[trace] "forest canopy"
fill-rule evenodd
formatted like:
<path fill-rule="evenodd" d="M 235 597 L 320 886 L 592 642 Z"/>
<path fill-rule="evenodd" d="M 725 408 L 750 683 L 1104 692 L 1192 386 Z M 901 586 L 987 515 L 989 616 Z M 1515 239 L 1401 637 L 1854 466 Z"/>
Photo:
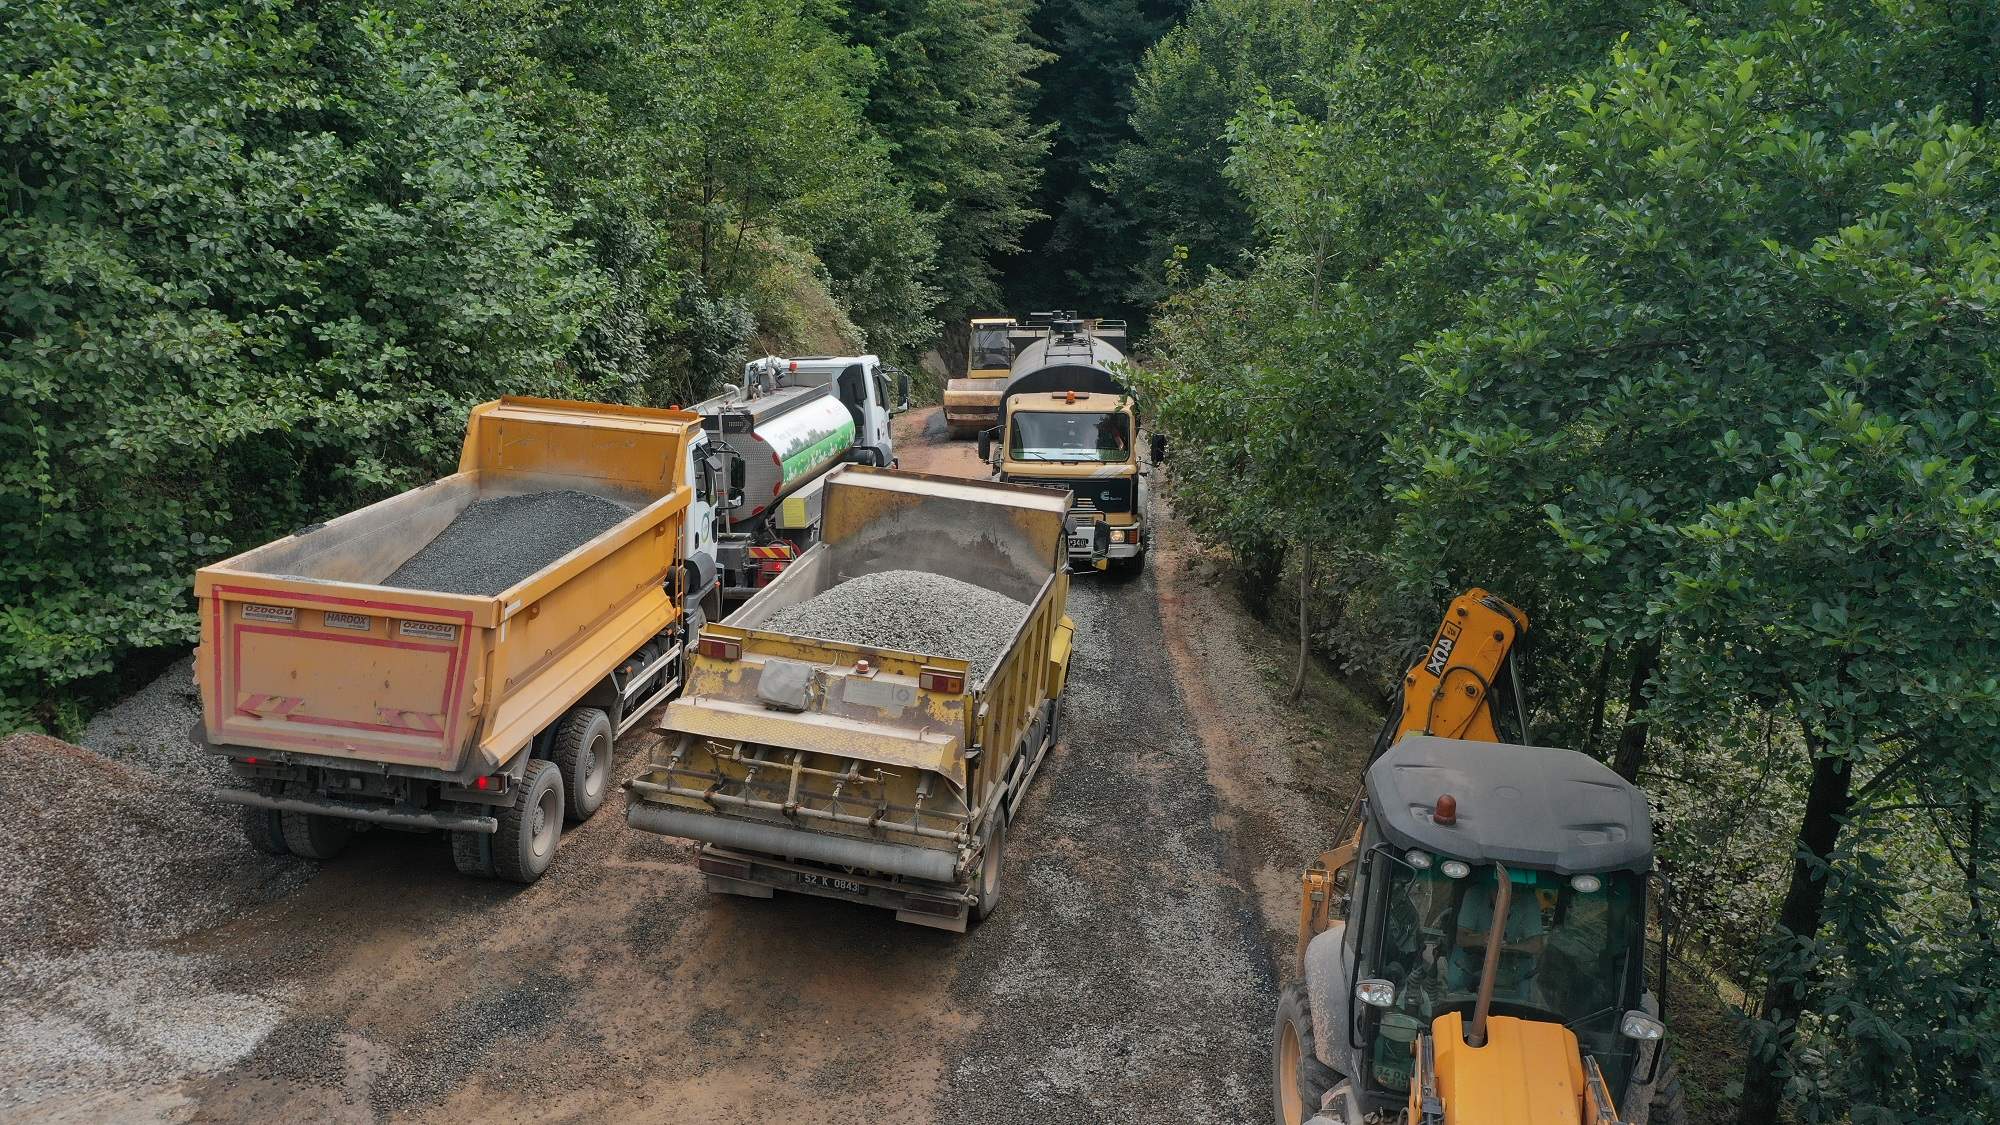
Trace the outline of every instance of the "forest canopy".
<path fill-rule="evenodd" d="M 1207 1 L 1140 64 L 1135 139 L 1120 158 L 1171 243 L 1145 389 L 1174 445 L 1176 503 L 1205 537 L 1230 547 L 1259 588 L 1283 583 L 1306 602 L 1309 644 L 1363 677 L 1386 683 L 1450 594 L 1474 585 L 1502 592 L 1529 612 L 1534 739 L 1597 754 L 1653 794 L 1677 899 L 1676 950 L 1744 995 L 1745 1068 L 1701 1077 L 1741 1121 L 1987 1121 L 2000 1101 L 2000 951 L 1991 932 L 2000 709 L 2000 150 L 1988 128 L 2000 19 L 1990 5 L 1820 0 L 1735 5 Z"/>

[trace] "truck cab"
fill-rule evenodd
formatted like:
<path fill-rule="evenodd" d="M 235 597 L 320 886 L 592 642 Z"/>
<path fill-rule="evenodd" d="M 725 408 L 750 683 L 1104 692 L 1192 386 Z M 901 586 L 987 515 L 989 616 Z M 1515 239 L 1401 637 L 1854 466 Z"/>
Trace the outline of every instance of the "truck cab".
<path fill-rule="evenodd" d="M 1648 981 L 1645 938 L 1653 853 L 1645 795 L 1596 760 L 1566 749 L 1471 741 L 1413 733 L 1376 759 L 1366 772 L 1357 835 L 1308 869 L 1301 912 L 1300 967 L 1304 979 L 1281 997 L 1274 1059 L 1279 1125 L 1353 1125 L 1404 1110 L 1406 1122 L 1502 1123 L 1516 1120 L 1601 1125 L 1629 1120 L 1682 1121 L 1671 1101 L 1679 1092 L 1659 1054 L 1664 966 Z"/>
<path fill-rule="evenodd" d="M 1141 568 L 1151 535 L 1145 520 L 1147 480 L 1136 448 L 1139 420 L 1128 396 L 1103 392 L 1069 390 L 1013 395 L 1005 401 L 1002 425 L 982 438 L 981 454 L 1001 481 L 1069 489 L 1072 494 L 1070 545 L 1072 559 L 1105 569 L 1134 570 Z"/>

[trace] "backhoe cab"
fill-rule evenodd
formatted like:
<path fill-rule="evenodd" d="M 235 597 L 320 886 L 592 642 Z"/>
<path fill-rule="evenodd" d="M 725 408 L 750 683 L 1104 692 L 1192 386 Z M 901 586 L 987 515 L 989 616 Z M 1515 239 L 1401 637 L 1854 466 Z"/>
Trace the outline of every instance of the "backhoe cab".
<path fill-rule="evenodd" d="M 1413 668 L 1373 759 L 1342 846 L 1318 859 L 1303 875 L 1296 983 L 1282 993 L 1275 1028 L 1276 1119 L 1282 1125 L 1556 1125 L 1682 1125 L 1678 1083 L 1660 1053 L 1661 1007 L 1646 983 L 1645 938 L 1653 849 L 1645 794 L 1595 760 L 1570 750 L 1498 742 L 1491 689 L 1507 681 L 1514 717 L 1521 714 L 1519 690 L 1506 675 L 1510 648 L 1527 625 L 1524 614 L 1477 589 L 1454 602 L 1435 641 Z"/>

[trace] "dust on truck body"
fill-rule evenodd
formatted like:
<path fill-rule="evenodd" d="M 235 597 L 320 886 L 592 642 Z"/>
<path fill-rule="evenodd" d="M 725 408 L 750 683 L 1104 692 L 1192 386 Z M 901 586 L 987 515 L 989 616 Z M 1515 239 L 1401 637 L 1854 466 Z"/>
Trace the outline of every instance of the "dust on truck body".
<path fill-rule="evenodd" d="M 565 818 L 575 822 L 592 813 L 610 789 L 614 740 L 680 685 L 684 648 L 678 550 L 692 495 L 684 466 L 701 421 L 690 412 L 507 397 L 472 409 L 457 473 L 199 570 L 194 583 L 202 620 L 195 675 L 203 706 L 201 741 L 230 760 L 245 786 L 221 791 L 222 798 L 243 806 L 246 835 L 261 849 L 329 859 L 357 823 L 449 831 L 461 871 L 528 882 L 547 870 Z M 476 501 L 560 490 L 582 492 L 626 505 L 632 514 L 491 597 L 382 584 Z"/>
<path fill-rule="evenodd" d="M 683 695 L 667 708 L 663 742 L 629 789 L 628 821 L 634 828 L 701 841 L 699 864 L 711 891 L 765 897 L 784 889 L 890 907 L 904 921 L 958 931 L 994 910 L 1000 898 L 1000 858 L 1008 825 L 1054 740 L 1075 626 L 1065 615 L 1068 584 L 1063 496 L 1044 490 L 847 465 L 828 477 L 822 541 L 727 620 L 703 627 Z M 819 639 L 767 627 L 772 616 L 854 578 L 889 571 L 928 571 L 982 587 L 1024 603 L 1019 625 L 982 675 L 969 660 Z"/>

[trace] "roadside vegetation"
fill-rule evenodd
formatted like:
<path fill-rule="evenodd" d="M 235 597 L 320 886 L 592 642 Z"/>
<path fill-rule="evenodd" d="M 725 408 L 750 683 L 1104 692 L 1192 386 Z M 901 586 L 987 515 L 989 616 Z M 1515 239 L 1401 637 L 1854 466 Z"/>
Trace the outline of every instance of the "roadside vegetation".
<path fill-rule="evenodd" d="M 906 362 L 970 304 L 996 300 L 995 261 L 1025 226 L 1045 138 L 1025 112 L 1033 94 L 1025 5 L 916 0 L 820 5 L 791 0 L 544 0 L 293 3 L 288 0 L 28 0 L 0 20 L 0 503 L 0 726 L 73 731 L 127 670 L 155 671 L 146 654 L 184 650 L 195 634 L 190 575 L 200 564 L 449 470 L 468 405 L 510 392 L 665 405 L 693 401 L 756 347 L 869 349 Z"/>
<path fill-rule="evenodd" d="M 1172 442 L 1178 505 L 1205 537 L 1230 547 L 1259 591 L 1282 583 L 1306 603 L 1305 641 L 1352 672 L 1384 683 L 1453 591 L 1486 585 L 1529 610 L 1535 739 L 1595 753 L 1655 795 L 1674 895 L 1676 948 L 1697 983 L 1712 974 L 1741 1017 L 1696 1022 L 1743 1044 L 1734 1052 L 1688 1041 L 1709 1121 L 1991 1122 L 2000 1103 L 2000 948 L 1991 929 L 2000 810 L 2000 318 L 2000 145 L 1990 133 L 2000 16 L 1989 4 L 1831 0 L 1683 5 L 1206 0 L 1139 64 L 1133 139 L 1112 164 L 1147 215 L 1161 308 L 1143 388 Z"/>

